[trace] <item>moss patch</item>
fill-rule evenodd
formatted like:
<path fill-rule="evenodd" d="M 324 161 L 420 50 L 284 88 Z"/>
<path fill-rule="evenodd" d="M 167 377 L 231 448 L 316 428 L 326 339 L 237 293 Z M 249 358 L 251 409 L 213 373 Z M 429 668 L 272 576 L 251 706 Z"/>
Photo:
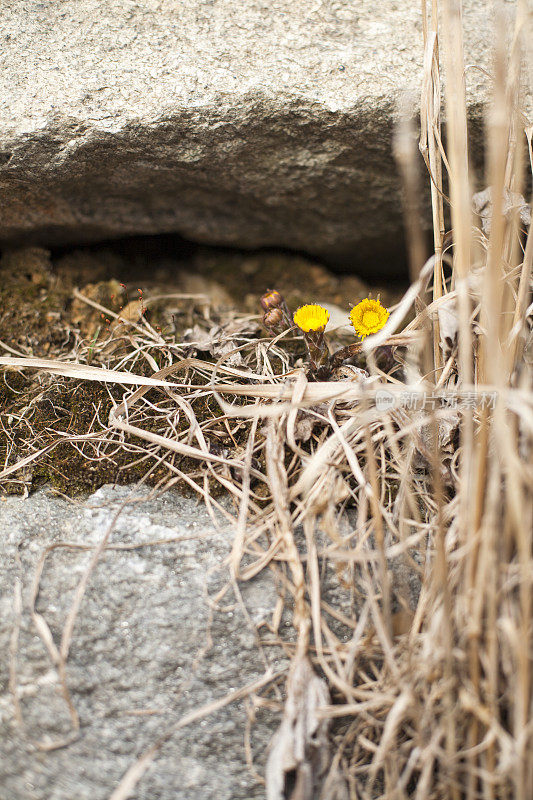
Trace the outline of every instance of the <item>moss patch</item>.
<path fill-rule="evenodd" d="M 263 252 L 246 254 L 200 247 L 186 261 L 145 266 L 145 282 L 140 282 L 138 268 L 134 280 L 128 279 L 131 259 L 107 248 L 73 252 L 55 259 L 43 248 L 34 247 L 4 252 L 0 264 L 0 353 L 72 361 L 148 375 L 169 361 L 164 349 L 143 347 L 143 330 L 179 346 L 172 359 L 191 356 L 215 362 L 225 353 L 220 343 L 212 347 L 213 331 L 223 330 L 222 341 L 229 347 L 266 334 L 255 321 L 246 324 L 233 340 L 235 321 L 259 313 L 258 299 L 269 286 L 283 291 L 292 307 L 311 300 L 328 301 L 347 307 L 367 292 L 367 287 L 354 276 L 339 277 L 300 256 Z M 0 420 L 4 433 L 0 438 L 0 463 L 4 469 L 28 458 L 28 464 L 0 479 L 0 488 L 17 494 L 47 484 L 70 496 L 93 491 L 106 483 L 126 483 L 145 478 L 153 485 L 169 475 L 167 466 L 157 466 L 157 452 L 143 441 L 107 431 L 110 408 L 121 402 L 125 390 L 121 386 L 54 376 L 46 372 L 0 368 Z M 220 408 L 212 396 L 193 399 L 196 420 L 206 427 L 207 446 L 229 458 L 246 445 L 245 429 L 219 422 Z M 168 436 L 167 421 L 159 414 L 143 416 L 143 429 Z M 190 478 L 200 477 L 198 462 L 175 455 L 170 461 Z M 287 339 L 282 346 L 292 364 L 305 353 L 302 341 Z M 183 414 L 171 423 L 187 439 L 190 420 Z M 272 355 L 276 370 L 282 366 L 277 355 Z M 220 482 L 211 486 L 215 497 L 220 491 Z M 78 286 L 85 300 L 75 293 Z M 93 433 L 94 439 L 79 439 Z"/>

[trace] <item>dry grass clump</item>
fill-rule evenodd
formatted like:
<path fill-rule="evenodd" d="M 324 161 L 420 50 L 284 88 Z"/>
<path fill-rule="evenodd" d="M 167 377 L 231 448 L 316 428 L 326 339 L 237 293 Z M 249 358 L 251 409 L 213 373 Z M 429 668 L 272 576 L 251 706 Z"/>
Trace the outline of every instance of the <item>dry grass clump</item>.
<path fill-rule="evenodd" d="M 400 132 L 396 149 L 405 180 L 413 284 L 379 333 L 366 338 L 360 349 L 366 374 L 348 363 L 327 381 L 312 381 L 296 360 L 304 352 L 290 328 L 274 337 L 259 338 L 252 319 L 239 316 L 207 333 L 200 350 L 211 357 L 187 356 L 184 345 L 162 335 L 142 320 L 129 327 L 130 350 L 120 360 L 108 355 L 107 368 L 63 361 L 47 365 L 49 370 L 86 379 L 139 384 L 112 405 L 108 420 L 77 446 L 83 447 L 136 442 L 147 472 L 165 467 L 165 486 L 183 481 L 234 524 L 235 536 L 230 564 L 233 585 L 269 567 L 281 585 L 280 604 L 273 611 L 270 634 L 280 638 L 284 603 L 292 610 L 295 637 L 282 642 L 292 661 L 284 719 L 272 747 L 266 775 L 268 800 L 309 800 L 322 790 L 322 798 L 448 800 L 533 798 L 532 596 L 533 568 L 531 310 L 530 301 L 533 236 L 527 233 L 520 199 L 532 138 L 521 111 L 520 46 L 528 21 L 524 3 L 519 2 L 508 54 L 498 33 L 491 107 L 487 116 L 487 174 L 491 205 L 480 228 L 473 221 L 472 180 L 469 174 L 459 2 L 443 2 L 442 29 L 446 71 L 447 154 L 441 138 L 438 2 L 428 12 L 423 2 L 426 56 L 423 87 L 421 149 L 430 172 L 434 227 L 434 255 L 423 263 L 423 237 L 417 232 L 415 179 L 408 133 Z M 112 799 L 127 798 L 156 751 L 152 750 L 129 770 Z M 348 595 L 349 610 L 331 605 L 324 576 L 330 567 Z M 231 495 L 235 509 L 217 502 L 215 485 Z M 141 362 L 150 365 L 150 377 L 131 377 Z M 445 235 L 444 207 L 450 205 L 452 233 Z M 395 367 L 378 362 L 381 348 L 386 347 Z M 16 472 L 20 464 L 5 468 L 0 478 Z M 9 363 L 28 366 L 27 358 Z"/>

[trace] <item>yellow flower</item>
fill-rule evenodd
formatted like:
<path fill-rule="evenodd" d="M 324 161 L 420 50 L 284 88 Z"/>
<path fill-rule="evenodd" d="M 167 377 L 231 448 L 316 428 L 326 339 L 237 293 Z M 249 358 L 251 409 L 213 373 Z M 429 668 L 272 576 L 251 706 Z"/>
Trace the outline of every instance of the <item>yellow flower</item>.
<path fill-rule="evenodd" d="M 366 298 L 351 309 L 350 316 L 350 321 L 354 328 L 356 333 L 362 338 L 377 332 L 385 325 L 389 316 L 388 310 L 382 306 L 379 300 Z"/>
<path fill-rule="evenodd" d="M 303 332 L 321 331 L 325 328 L 330 316 L 328 311 L 320 305 L 314 304 L 310 304 L 300 307 L 294 314 L 293 321 Z"/>

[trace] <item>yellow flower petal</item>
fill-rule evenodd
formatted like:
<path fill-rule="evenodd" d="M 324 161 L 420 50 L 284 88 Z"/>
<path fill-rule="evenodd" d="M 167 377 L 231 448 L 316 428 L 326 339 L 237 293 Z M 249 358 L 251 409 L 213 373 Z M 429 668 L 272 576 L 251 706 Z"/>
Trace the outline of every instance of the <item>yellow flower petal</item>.
<path fill-rule="evenodd" d="M 350 313 L 350 321 L 353 326 L 356 333 L 362 338 L 375 333 L 383 328 L 389 316 L 388 310 L 382 306 L 379 300 L 366 298 L 353 307 Z"/>
<path fill-rule="evenodd" d="M 323 330 L 329 320 L 329 312 L 321 306 L 316 304 L 309 304 L 301 307 L 296 311 L 293 318 L 295 323 L 302 331 L 306 332 Z"/>

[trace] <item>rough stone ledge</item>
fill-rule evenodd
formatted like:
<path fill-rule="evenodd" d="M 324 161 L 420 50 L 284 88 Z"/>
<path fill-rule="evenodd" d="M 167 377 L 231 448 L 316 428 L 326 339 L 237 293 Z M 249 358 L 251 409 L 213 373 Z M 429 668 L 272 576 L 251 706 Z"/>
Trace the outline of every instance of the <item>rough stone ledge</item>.
<path fill-rule="evenodd" d="M 21 244 L 30 241 L 51 245 L 76 244 L 129 235 L 179 232 L 183 237 L 206 244 L 231 245 L 252 249 L 272 245 L 307 252 L 331 262 L 372 259 L 383 262 L 383 225 L 394 220 L 395 232 L 401 238 L 399 187 L 390 188 L 394 166 L 391 151 L 393 110 L 385 100 L 381 108 L 358 108 L 335 114 L 317 103 L 306 107 L 292 98 L 279 108 L 280 101 L 254 95 L 236 130 L 236 108 L 224 110 L 191 109 L 149 125 L 132 122 L 118 132 L 101 131 L 72 119 L 51 120 L 43 130 L 25 136 L 14 143 L 3 143 L 4 156 L 11 150 L 9 161 L 0 169 L 0 193 L 12 199 L 3 205 L 0 234 L 4 243 Z"/>
<path fill-rule="evenodd" d="M 224 524 L 216 529 L 204 508 L 172 492 L 148 501 L 141 489 L 102 487 L 81 506 L 40 492 L 27 499 L 3 498 L 0 503 L 0 800 L 106 800 L 132 762 L 183 714 L 263 676 L 265 668 L 252 632 L 237 605 L 232 611 L 215 612 L 210 628 L 213 643 L 195 668 L 195 661 L 208 643 L 209 611 L 204 589 L 213 596 L 228 578 L 227 568 L 216 570 L 231 548 L 233 532 Z M 61 541 L 95 546 L 102 538 L 116 508 L 130 496 L 143 497 L 143 502 L 127 505 L 118 519 L 110 544 L 131 544 L 178 537 L 182 541 L 128 550 L 107 550 L 91 576 L 76 622 L 67 667 L 67 682 L 82 725 L 79 740 L 64 748 L 43 754 L 31 742 L 59 738 L 69 732 L 69 717 L 59 692 L 56 672 L 29 616 L 32 579 L 40 557 L 48 546 Z M 245 709 L 242 703 L 229 706 L 171 738 L 135 790 L 136 800 L 250 800 L 264 796 L 264 791 L 247 770 L 244 748 Z M 37 605 L 58 644 L 75 589 L 91 557 L 87 551 L 58 548 L 47 554 Z M 25 729 L 15 725 L 9 682 L 9 647 L 14 624 L 13 591 L 17 577 L 22 581 L 23 609 L 16 660 L 18 693 Z M 241 587 L 254 625 L 267 618 L 278 597 L 268 573 Z M 260 712 L 251 735 L 259 770 L 276 721 L 272 714 Z M 285 665 L 278 652 L 267 651 L 274 670 Z M 231 604 L 231 592 L 222 602 Z"/>
<path fill-rule="evenodd" d="M 403 256 L 400 187 L 390 152 L 395 103 L 405 90 L 419 91 L 423 51 L 419 0 L 378 4 L 368 1 L 249 0 L 236 13 L 234 0 L 129 0 L 79 0 L 75 3 L 3 0 L 0 27 L 0 243 L 77 244 L 112 237 L 173 232 L 199 242 L 244 247 L 285 247 L 358 268 L 362 274 L 394 275 Z M 485 0 L 464 0 L 466 62 L 489 69 L 493 29 Z M 474 123 L 472 146 L 479 149 L 482 105 L 487 95 L 488 80 L 481 70 L 468 70 L 468 104 Z M 517 0 L 504 4 L 511 15 Z"/>

